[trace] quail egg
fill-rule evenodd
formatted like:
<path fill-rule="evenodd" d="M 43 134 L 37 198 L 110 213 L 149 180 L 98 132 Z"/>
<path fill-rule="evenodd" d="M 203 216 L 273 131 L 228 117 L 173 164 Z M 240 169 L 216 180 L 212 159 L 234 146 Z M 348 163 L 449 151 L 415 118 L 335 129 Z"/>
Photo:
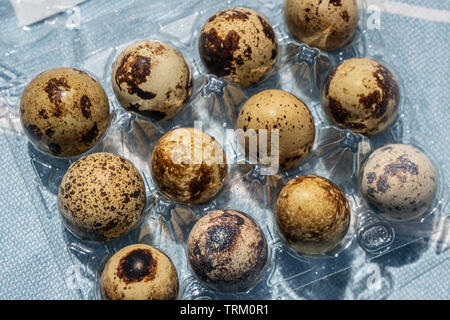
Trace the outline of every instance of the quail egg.
<path fill-rule="evenodd" d="M 86 72 L 71 68 L 55 68 L 44 72 L 35 77 L 26 87 L 21 97 L 20 106 L 20 119 L 25 133 L 36 147 L 46 153 L 62 157 L 70 157 L 80 155 L 93 147 L 106 130 L 110 122 L 109 103 L 105 92 L 100 83 Z"/>
<path fill-rule="evenodd" d="M 187 204 L 197 204 L 208 201 L 216 195 L 225 181 L 227 174 L 227 169 L 226 156 L 220 144 L 212 137 L 198 129 L 192 128 L 177 128 L 165 134 L 158 142 L 152 154 L 150 165 L 154 181 L 161 192 L 166 196 L 175 202 Z"/>
<path fill-rule="evenodd" d="M 276 61 L 278 50 L 277 40 L 274 32 L 267 19 L 256 12 L 247 8 L 237 7 L 222 10 L 210 17 L 204 25 L 201 31 L 199 41 L 199 50 L 202 61 L 210 73 L 243 87 L 247 87 L 256 83 L 263 79 L 272 69 Z"/>
<path fill-rule="evenodd" d="M 139 172 L 131 162 L 115 154 L 103 152 L 88 155 L 79 159 L 70 166 L 63 178 L 58 191 L 58 204 L 61 217 L 66 227 L 76 236 L 85 240 L 104 241 L 120 237 L 129 231 L 139 219 L 146 203 L 146 198 L 144 182 Z"/>
<path fill-rule="evenodd" d="M 212 288 L 221 291 L 241 291 L 247 289 L 256 283 L 259 279 L 266 264 L 268 253 L 268 248 L 264 234 L 258 224 L 249 215 L 233 210 L 226 209 L 213 211 L 202 217 L 194 226 L 189 235 L 187 247 L 188 260 L 192 269 L 199 279 Z"/>
<path fill-rule="evenodd" d="M 354 35 L 357 27 L 358 19 L 358 8 L 355 0 L 286 0 L 284 8 L 285 21 L 288 28 L 293 37 L 298 41 L 325 51 L 329 51 L 340 48 L 350 41 Z"/>
<path fill-rule="evenodd" d="M 337 247 L 345 236 L 348 230 L 350 221 L 350 211 L 349 204 L 345 195 L 336 185 L 327 179 L 314 175 L 305 175 L 290 180 L 282 189 L 279 194 L 276 204 L 275 217 L 279 232 L 286 241 L 289 246 L 299 253 L 313 255 L 325 253 Z"/>
<path fill-rule="evenodd" d="M 144 40 L 134 43 L 123 50 L 117 58 L 113 67 L 112 76 L 112 85 L 116 96 L 123 107 L 127 110 L 156 121 L 173 118 L 184 106 L 192 93 L 193 78 L 187 62 L 178 50 L 167 44 L 157 41 Z"/>
<path fill-rule="evenodd" d="M 322 105 L 330 121 L 337 126 L 359 133 L 366 135 L 373 135 L 382 132 L 392 124 L 396 119 L 400 98 L 400 93 L 398 83 L 391 71 L 379 62 L 368 58 L 353 58 L 344 61 L 333 70 L 326 79 L 322 93 Z"/>
<path fill-rule="evenodd" d="M 172 300 L 177 298 L 179 289 L 179 283 L 177 271 L 170 258 L 161 251 L 149 245 L 143 244 L 134 244 L 123 248 L 116 253 L 109 259 L 102 272 L 100 280 L 100 286 L 102 299 L 107 300 Z"/>
<path fill-rule="evenodd" d="M 405 221 L 419 218 L 425 214 L 431 207 L 436 195 L 438 181 L 435 168 L 429 158 L 421 151 L 411 145 L 397 144 L 390 144 L 374 151 L 369 157 L 363 168 L 361 186 L 362 195 L 368 203 L 379 211 L 385 218 L 395 221 Z"/>
<path fill-rule="evenodd" d="M 263 154 L 270 156 L 272 152 L 271 147 L 271 131 L 275 130 L 279 130 L 279 167 L 282 169 L 288 169 L 300 163 L 309 153 L 312 148 L 315 137 L 315 127 L 314 120 L 307 106 L 299 99 L 295 96 L 285 91 L 270 89 L 258 93 L 252 96 L 243 106 L 238 115 L 236 127 L 246 133 L 250 133 L 250 129 L 255 130 L 260 139 L 261 130 L 267 130 L 267 146 L 268 150 L 259 150 L 258 155 L 261 163 Z M 246 142 L 246 153 L 248 157 L 250 150 L 249 147 L 250 139 L 240 139 L 241 143 Z M 256 145 L 260 146 L 259 141 Z"/>

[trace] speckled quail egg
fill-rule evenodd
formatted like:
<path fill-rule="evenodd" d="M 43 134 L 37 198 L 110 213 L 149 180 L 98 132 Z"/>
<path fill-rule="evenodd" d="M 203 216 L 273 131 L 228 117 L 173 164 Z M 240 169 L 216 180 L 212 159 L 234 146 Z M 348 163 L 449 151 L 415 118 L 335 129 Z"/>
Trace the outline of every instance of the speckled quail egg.
<path fill-rule="evenodd" d="M 267 144 L 268 152 L 257 151 L 259 156 L 263 154 L 271 155 L 271 130 L 279 130 L 279 165 L 281 169 L 288 169 L 300 163 L 309 153 L 312 148 L 315 137 L 315 127 L 314 120 L 307 106 L 299 99 L 295 96 L 285 91 L 281 90 L 270 89 L 258 93 L 254 95 L 246 101 L 239 113 L 236 126 L 239 129 L 243 130 L 244 134 L 251 129 L 255 130 L 259 134 L 261 129 L 267 130 Z M 241 143 L 245 142 L 247 157 L 249 154 L 249 147 L 250 139 L 240 139 Z"/>
<path fill-rule="evenodd" d="M 153 151 L 150 165 L 154 181 L 161 192 L 166 196 L 175 202 L 187 204 L 197 204 L 208 201 L 218 193 L 226 179 L 227 173 L 227 169 L 226 156 L 220 144 L 212 137 L 198 129 L 192 128 L 177 128 L 165 134 L 158 142 Z"/>
<path fill-rule="evenodd" d="M 373 135 L 383 131 L 391 125 L 396 119 L 400 98 L 400 93 L 397 81 L 391 72 L 385 66 L 378 62 L 369 58 L 352 58 L 343 62 L 334 69 L 328 76 L 325 82 L 322 94 L 322 105 L 330 121 L 337 126 L 359 133 L 366 135 Z"/>
<path fill-rule="evenodd" d="M 350 211 L 349 204 L 345 195 L 336 185 L 327 179 L 316 175 L 305 175 L 290 180 L 282 189 L 279 194 L 276 204 L 275 216 L 278 230 L 289 246 L 299 253 L 315 255 L 325 253 L 335 248 L 342 240 L 345 236 L 348 230 L 350 221 Z"/>
<path fill-rule="evenodd" d="M 22 125 L 26 134 L 37 148 L 45 152 L 56 156 L 67 157 L 80 155 L 93 147 L 106 130 L 110 122 L 109 103 L 104 90 L 99 82 L 85 72 L 71 68 L 55 68 L 44 72 L 35 77 L 27 86 L 22 95 L 20 103 L 20 117 Z"/>
<path fill-rule="evenodd" d="M 61 218 L 67 228 L 76 236 L 83 239 L 97 241 L 104 241 L 120 237 L 129 231 L 139 219 L 146 203 L 145 186 L 141 175 L 131 162 L 115 154 L 102 152 L 88 155 L 79 159 L 71 165 L 65 174 L 60 185 L 58 195 L 58 204 Z"/>
<path fill-rule="evenodd" d="M 429 210 L 436 196 L 437 186 L 438 181 L 435 169 L 429 158 L 421 151 L 411 145 L 397 144 L 390 144 L 374 151 L 370 156 L 364 166 L 362 174 L 361 189 L 362 195 L 370 205 L 377 209 L 386 218 L 390 220 L 403 221 L 419 218 Z"/>
<path fill-rule="evenodd" d="M 191 71 L 185 59 L 178 50 L 167 44 L 157 41 L 144 40 L 134 43 L 123 50 L 117 58 L 113 67 L 112 76 L 112 85 L 117 98 L 121 104 L 126 110 L 131 111 L 156 121 L 173 118 L 183 107 L 191 95 L 193 82 Z"/>
<path fill-rule="evenodd" d="M 267 19 L 256 12 L 247 8 L 237 7 L 221 10 L 208 19 L 201 31 L 199 41 L 199 50 L 201 59 L 209 72 L 217 76 L 243 87 L 247 87 L 256 83 L 263 79 L 272 69 L 277 59 L 278 47 L 277 40 L 274 32 Z"/>
<path fill-rule="evenodd" d="M 358 19 L 358 8 L 355 0 L 286 0 L 284 8 L 285 20 L 287 27 L 294 38 L 298 41 L 325 51 L 329 51 L 340 48 L 349 42 L 354 35 L 357 27 Z"/>
<path fill-rule="evenodd" d="M 161 251 L 149 245 L 143 244 L 134 244 L 123 248 L 117 252 L 109 259 L 102 272 L 100 281 L 101 297 L 106 300 L 172 300 L 177 298 L 179 289 L 179 283 L 177 271 L 170 258 Z"/>
<path fill-rule="evenodd" d="M 226 209 L 213 211 L 202 217 L 194 226 L 189 235 L 187 247 L 188 260 L 192 269 L 199 279 L 212 288 L 221 291 L 241 291 L 249 288 L 259 279 L 266 264 L 268 253 L 268 249 L 265 236 L 258 224 L 249 215 L 233 210 Z"/>

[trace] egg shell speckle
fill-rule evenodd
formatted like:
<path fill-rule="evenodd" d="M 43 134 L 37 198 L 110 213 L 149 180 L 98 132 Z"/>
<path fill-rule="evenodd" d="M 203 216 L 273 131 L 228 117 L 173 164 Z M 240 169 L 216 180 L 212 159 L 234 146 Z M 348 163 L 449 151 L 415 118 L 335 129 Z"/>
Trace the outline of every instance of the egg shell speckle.
<path fill-rule="evenodd" d="M 151 169 L 153 176 L 155 182 L 161 192 L 175 202 L 187 204 L 198 204 L 209 200 L 217 194 L 225 181 L 228 171 L 225 154 L 219 143 L 212 137 L 200 130 L 193 128 L 177 128 L 164 135 L 158 142 L 152 154 L 151 163 Z"/>
<path fill-rule="evenodd" d="M 271 130 L 279 130 L 279 164 L 281 169 L 288 169 L 300 163 L 309 153 L 313 146 L 315 135 L 315 127 L 314 120 L 308 108 L 303 102 L 293 95 L 283 90 L 275 90 L 271 89 L 260 92 L 252 96 L 243 106 L 238 115 L 236 127 L 246 132 L 250 129 L 257 130 L 264 129 L 268 130 L 267 134 L 268 140 L 267 145 L 269 150 L 267 154 L 270 156 L 271 152 L 270 148 L 271 144 Z M 248 156 L 248 145 L 246 147 Z"/>
<path fill-rule="evenodd" d="M 102 298 L 106 300 L 172 300 L 177 298 L 179 289 L 179 281 L 176 269 L 169 257 L 159 250 L 151 246 L 144 244 L 134 244 L 123 248 L 113 255 L 108 261 L 101 275 L 100 284 Z"/>
<path fill-rule="evenodd" d="M 367 58 L 353 58 L 345 61 L 339 65 L 330 73 L 325 82 L 322 94 L 322 105 L 330 121 L 337 126 L 359 133 L 366 135 L 373 135 L 382 132 L 392 124 L 395 120 L 397 115 L 400 98 L 400 93 L 397 81 L 391 72 L 382 64 L 374 60 Z"/>
<path fill-rule="evenodd" d="M 208 71 L 231 82 L 243 87 L 247 87 L 258 82 L 264 78 L 271 70 L 276 61 L 278 52 L 278 46 L 275 34 L 267 19 L 251 9 L 239 7 L 235 7 L 222 10 L 210 17 L 204 25 L 201 31 L 199 41 L 199 50 L 201 58 Z"/>
<path fill-rule="evenodd" d="M 290 180 L 281 190 L 276 203 L 275 217 L 279 232 L 286 241 L 288 245 L 298 252 L 305 254 L 321 254 L 333 249 L 337 246 L 347 233 L 350 222 L 350 207 L 345 195 L 336 185 L 327 179 L 314 175 L 305 175 Z"/>
<path fill-rule="evenodd" d="M 190 69 L 186 61 L 179 51 L 167 44 L 157 41 L 144 40 L 134 43 L 123 50 L 117 58 L 112 71 L 112 85 L 117 98 L 121 104 L 126 110 L 131 111 L 156 121 L 173 118 L 184 106 L 192 93 L 193 79 Z"/>
<path fill-rule="evenodd" d="M 265 266 L 268 255 L 268 249 L 265 236 L 258 224 L 249 216 L 241 212 L 226 209 L 213 211 L 198 220 L 189 234 L 187 252 L 190 265 L 197 277 L 211 287 L 221 291 L 238 291 L 247 289 L 259 279 Z"/>
<path fill-rule="evenodd" d="M 79 155 L 87 151 L 93 147 L 106 130 L 110 121 L 109 104 L 107 96 L 100 83 L 91 76 L 83 71 L 71 68 L 55 68 L 44 72 L 35 77 L 27 86 L 22 95 L 20 103 L 20 119 L 25 132 L 35 146 L 45 152 L 56 156 L 67 157 Z"/>
<path fill-rule="evenodd" d="M 326 51 L 337 49 L 343 46 L 351 40 L 355 33 L 358 21 L 358 8 L 355 0 L 286 0 L 284 8 L 285 21 L 288 28 L 292 35 L 297 41 L 308 44 L 310 46 Z"/>
<path fill-rule="evenodd" d="M 60 185 L 58 195 L 58 204 L 62 220 L 71 232 L 82 239 L 97 241 L 104 241 L 120 237 L 129 231 L 139 219 L 146 203 L 145 185 L 139 172 L 131 162 L 115 154 L 102 152 L 89 155 L 81 158 L 72 164 L 64 176 Z"/>
<path fill-rule="evenodd" d="M 364 166 L 362 175 L 361 190 L 364 198 L 369 204 L 377 209 L 385 218 L 395 221 L 405 221 L 419 218 L 429 210 L 435 198 L 437 189 L 438 180 L 435 169 L 431 161 L 423 152 L 412 146 L 400 144 L 392 144 L 380 148 L 374 151 L 370 156 Z"/>

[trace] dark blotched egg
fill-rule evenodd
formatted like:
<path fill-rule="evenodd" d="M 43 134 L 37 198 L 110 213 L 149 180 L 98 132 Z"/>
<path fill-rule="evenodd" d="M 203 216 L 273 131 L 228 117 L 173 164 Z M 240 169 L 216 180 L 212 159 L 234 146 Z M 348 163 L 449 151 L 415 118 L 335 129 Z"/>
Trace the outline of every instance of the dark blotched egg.
<path fill-rule="evenodd" d="M 156 121 L 173 118 L 185 105 L 192 92 L 193 78 L 187 62 L 178 50 L 167 44 L 157 41 L 144 40 L 134 43 L 123 50 L 117 58 L 112 70 L 112 85 L 116 96 L 123 107 L 127 110 Z"/>
<path fill-rule="evenodd" d="M 123 248 L 113 255 L 108 261 L 101 275 L 100 283 L 101 295 L 104 300 L 170 300 L 177 298 L 179 289 L 179 283 L 177 271 L 170 258 L 161 251 L 149 245 L 143 244 L 134 244 Z"/>
<path fill-rule="evenodd" d="M 226 209 L 213 211 L 202 217 L 194 226 L 189 235 L 187 247 L 187 253 L 190 266 L 198 278 L 214 289 L 222 291 L 239 291 L 247 289 L 256 283 L 262 274 L 268 257 L 268 248 L 264 234 L 258 224 L 249 215 L 233 210 Z"/>
<path fill-rule="evenodd" d="M 437 189 L 438 181 L 435 168 L 427 155 L 413 146 L 401 144 L 390 144 L 375 150 L 370 156 L 363 167 L 361 186 L 361 191 L 368 204 L 377 209 L 385 217 L 390 220 L 402 221 L 415 219 L 420 217 L 429 210 L 435 198 Z"/>
<path fill-rule="evenodd" d="M 199 48 L 200 56 L 204 64 L 210 73 L 243 87 L 247 87 L 256 83 L 263 79 L 272 69 L 277 59 L 278 49 L 277 39 L 273 30 L 266 18 L 251 9 L 239 7 L 235 7 L 222 10 L 210 17 L 204 25 L 201 31 L 199 41 Z"/>
<path fill-rule="evenodd" d="M 20 119 L 25 132 L 36 147 L 45 152 L 56 156 L 67 157 L 80 155 L 93 147 L 106 130 L 110 122 L 109 103 L 104 90 L 99 82 L 91 76 L 83 71 L 71 68 L 56 68 L 44 72 L 35 77 L 27 86 L 22 95 L 20 103 Z"/>
<path fill-rule="evenodd" d="M 353 58 L 344 61 L 339 65 L 330 73 L 325 82 L 322 94 L 322 105 L 330 121 L 337 126 L 359 133 L 366 135 L 373 135 L 382 132 L 392 124 L 396 119 L 400 98 L 400 93 L 397 81 L 391 72 L 381 63 L 369 58 Z"/>
<path fill-rule="evenodd" d="M 158 142 L 153 151 L 150 165 L 153 178 L 160 191 L 166 196 L 175 202 L 189 204 L 198 204 L 209 200 L 217 194 L 225 181 L 228 169 L 225 153 L 220 144 L 212 137 L 198 129 L 192 128 L 177 128 L 165 134 Z"/>

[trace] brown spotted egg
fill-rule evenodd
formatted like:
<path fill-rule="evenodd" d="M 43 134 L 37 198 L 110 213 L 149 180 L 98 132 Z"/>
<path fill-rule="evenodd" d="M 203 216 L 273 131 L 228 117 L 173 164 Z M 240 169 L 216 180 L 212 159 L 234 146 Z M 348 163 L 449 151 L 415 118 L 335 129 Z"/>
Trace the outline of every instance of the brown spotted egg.
<path fill-rule="evenodd" d="M 241 291 L 249 288 L 260 278 L 268 257 L 268 248 L 264 234 L 258 224 L 249 215 L 233 210 L 226 209 L 213 211 L 202 217 L 194 226 L 189 235 L 187 246 L 187 254 L 191 268 L 200 280 L 216 290 L 223 291 Z"/>
<path fill-rule="evenodd" d="M 284 11 L 286 24 L 293 37 L 298 41 L 325 51 L 333 50 L 341 47 L 350 41 L 354 35 L 357 27 L 358 19 L 358 9 L 356 0 L 285 0 Z"/>
<path fill-rule="evenodd" d="M 165 134 L 158 142 L 153 151 L 150 165 L 154 181 L 161 192 L 166 196 L 175 202 L 187 204 L 198 204 L 209 200 L 215 196 L 219 191 L 224 183 L 227 175 L 227 168 L 226 157 L 224 151 L 218 142 L 212 137 L 198 129 L 192 128 L 177 128 Z"/>
<path fill-rule="evenodd" d="M 100 153 L 94 153 L 79 159 L 71 165 L 65 174 L 60 185 L 58 195 L 58 205 L 61 218 L 65 225 L 73 234 L 82 239 L 98 241 L 104 241 L 120 237 L 129 231 L 140 218 L 146 203 L 145 186 L 141 175 L 131 162 L 115 154 L 104 152 Z"/>
<path fill-rule="evenodd" d="M 271 155 L 272 151 L 271 131 L 275 130 L 279 130 L 279 167 L 282 169 L 288 169 L 300 163 L 309 153 L 312 148 L 315 137 L 315 127 L 314 120 L 307 106 L 299 99 L 295 96 L 285 91 L 281 90 L 270 89 L 257 93 L 247 100 L 240 111 L 237 120 L 236 128 L 242 130 L 244 134 L 248 133 L 252 128 L 260 137 L 260 130 L 267 130 L 267 151 L 258 150 L 258 155 L 261 158 L 263 154 Z M 248 157 L 250 139 L 245 140 L 241 139 L 241 143 L 246 140 L 246 151 Z"/>
<path fill-rule="evenodd" d="M 184 106 L 192 93 L 193 78 L 187 62 L 178 50 L 167 44 L 157 41 L 144 40 L 134 43 L 123 50 L 117 58 L 113 67 L 112 76 L 112 85 L 116 96 L 121 104 L 126 110 L 131 111 L 156 121 L 173 118 Z"/>
<path fill-rule="evenodd" d="M 289 246 L 299 253 L 312 255 L 325 253 L 335 248 L 342 240 L 348 231 L 350 220 L 350 211 L 349 204 L 345 195 L 336 185 L 327 179 L 314 175 L 305 175 L 292 179 L 284 186 L 280 192 L 276 203 L 275 216 L 278 230 Z"/>
<path fill-rule="evenodd" d="M 149 245 L 143 244 L 134 244 L 123 248 L 116 253 L 109 259 L 102 272 L 100 282 L 101 297 L 105 300 L 172 300 L 177 298 L 179 289 L 179 282 L 176 268 L 168 256 L 161 251 Z"/>
<path fill-rule="evenodd" d="M 209 72 L 217 76 L 243 87 L 247 87 L 260 81 L 270 72 L 277 59 L 278 48 L 277 41 L 275 34 L 267 19 L 256 12 L 247 8 L 237 7 L 222 10 L 210 17 L 204 25 L 201 31 L 199 41 L 199 50 L 201 59 Z"/>
<path fill-rule="evenodd" d="M 428 156 L 413 146 L 401 144 L 390 144 L 375 150 L 370 156 L 364 166 L 362 174 L 361 189 L 363 197 L 369 204 L 375 208 L 386 218 L 390 220 L 403 221 L 415 219 L 424 215 L 431 207 L 436 195 L 438 180 L 435 169 Z"/>
<path fill-rule="evenodd" d="M 344 61 L 333 70 L 326 79 L 322 93 L 322 105 L 330 121 L 337 126 L 359 133 L 366 135 L 373 135 L 382 132 L 392 124 L 396 119 L 400 98 L 400 93 L 397 81 L 391 72 L 385 66 L 378 62 L 369 58 L 353 58 Z"/>
<path fill-rule="evenodd" d="M 108 99 L 100 83 L 88 74 L 82 71 L 71 68 L 56 68 L 44 72 L 35 77 L 27 86 L 22 95 L 20 103 L 20 119 L 25 132 L 35 146 L 45 152 L 56 156 L 67 157 L 80 155 L 93 147 L 106 130 L 110 121 L 109 104 Z"/>

